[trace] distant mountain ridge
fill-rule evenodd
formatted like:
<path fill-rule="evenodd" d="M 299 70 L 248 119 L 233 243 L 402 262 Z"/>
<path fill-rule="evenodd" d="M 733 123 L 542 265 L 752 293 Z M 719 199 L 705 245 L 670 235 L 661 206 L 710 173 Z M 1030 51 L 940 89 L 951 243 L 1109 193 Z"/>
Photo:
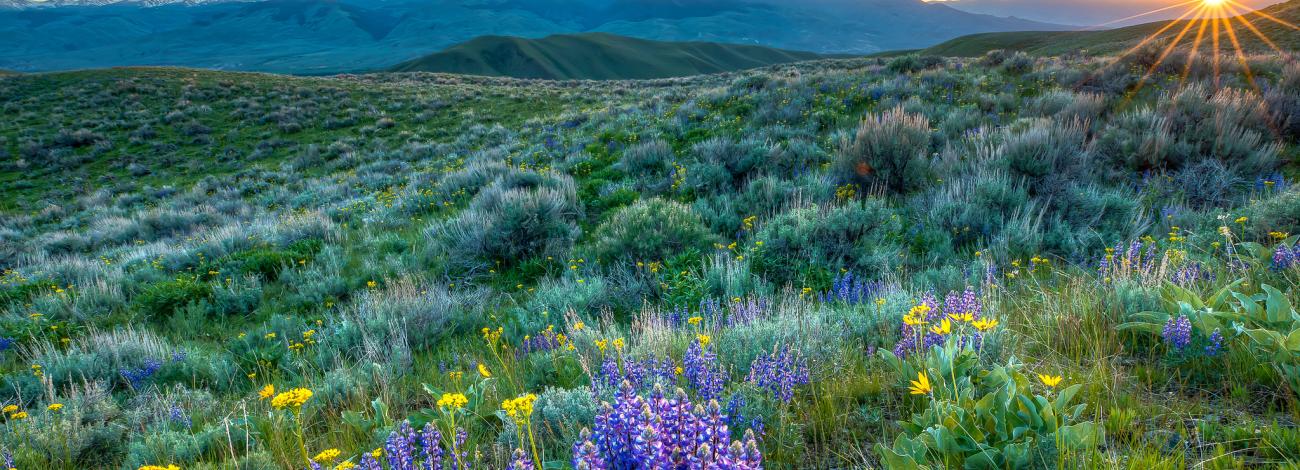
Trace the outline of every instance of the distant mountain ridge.
<path fill-rule="evenodd" d="M 573 35 L 555 35 L 537 39 L 496 36 L 484 36 L 417 59 L 399 64 L 390 70 L 397 72 L 421 71 L 522 78 L 607 80 L 612 79 L 651 79 L 717 73 L 820 58 L 825 57 L 816 53 L 782 50 L 760 46 L 697 42 L 664 42 L 632 38 L 604 33 L 585 33 Z"/>
<path fill-rule="evenodd" d="M 964 12 L 941 4 L 910 0 L 808 0 L 797 3 L 774 0 L 273 0 L 251 1 L 157 0 L 50 0 L 63 5 L 34 8 L 23 0 L 0 0 L 21 8 L 0 9 L 0 67 L 24 72 L 129 65 L 172 65 L 224 69 L 300 73 L 327 73 L 378 70 L 478 37 L 492 35 L 537 38 L 555 34 L 598 32 L 662 41 L 698 41 L 752 45 L 824 53 L 860 53 L 927 47 L 964 34 L 1021 30 L 1059 30 L 1067 27 Z"/>

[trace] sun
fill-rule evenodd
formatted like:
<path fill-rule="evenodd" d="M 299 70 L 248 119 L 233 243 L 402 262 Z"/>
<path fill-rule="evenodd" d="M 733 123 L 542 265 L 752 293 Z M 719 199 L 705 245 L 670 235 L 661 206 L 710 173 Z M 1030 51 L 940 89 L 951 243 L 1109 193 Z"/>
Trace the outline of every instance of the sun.
<path fill-rule="evenodd" d="M 1201 0 L 1202 4 L 1208 7 L 1215 7 L 1222 6 L 1227 0 Z"/>

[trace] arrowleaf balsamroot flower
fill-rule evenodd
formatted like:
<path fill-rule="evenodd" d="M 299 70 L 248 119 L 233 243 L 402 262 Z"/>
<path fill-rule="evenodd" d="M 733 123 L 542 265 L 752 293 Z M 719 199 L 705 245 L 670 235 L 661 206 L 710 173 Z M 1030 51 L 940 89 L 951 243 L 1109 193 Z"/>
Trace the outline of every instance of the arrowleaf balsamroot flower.
<path fill-rule="evenodd" d="M 484 378 L 491 378 L 492 374 L 488 368 L 482 363 L 477 363 L 477 369 L 480 375 Z"/>
<path fill-rule="evenodd" d="M 1055 376 L 1044 374 L 1038 374 L 1039 380 L 1045 385 L 1049 387 L 1054 388 L 1063 380 L 1063 376 Z"/>
<path fill-rule="evenodd" d="M 332 448 L 321 451 L 311 460 L 321 463 L 331 463 L 339 458 L 341 451 L 336 448 Z"/>
<path fill-rule="evenodd" d="M 275 395 L 275 387 L 271 384 L 266 384 L 263 388 L 259 390 L 258 395 L 259 395 L 259 399 L 263 400 L 271 398 Z"/>
<path fill-rule="evenodd" d="M 64 406 L 63 404 L 58 403 L 54 403 L 49 405 L 48 404 L 47 410 L 49 411 L 56 412 L 61 410 Z"/>
<path fill-rule="evenodd" d="M 909 389 L 911 395 L 925 395 L 932 392 L 932 388 L 928 378 L 923 372 L 918 372 L 918 376 L 917 380 L 910 381 L 911 386 Z"/>
<path fill-rule="evenodd" d="M 280 409 L 290 408 L 295 409 L 300 408 L 312 397 L 313 393 L 310 389 L 302 388 L 295 388 L 277 395 L 270 401 L 273 408 Z"/>

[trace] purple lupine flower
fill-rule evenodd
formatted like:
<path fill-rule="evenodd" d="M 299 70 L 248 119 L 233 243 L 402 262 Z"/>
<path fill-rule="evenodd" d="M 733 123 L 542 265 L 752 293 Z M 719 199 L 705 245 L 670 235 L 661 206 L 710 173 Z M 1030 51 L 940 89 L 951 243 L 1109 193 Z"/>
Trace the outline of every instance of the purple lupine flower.
<path fill-rule="evenodd" d="M 1288 246 L 1284 243 L 1279 243 L 1275 249 L 1272 259 L 1271 269 L 1275 271 L 1283 271 L 1289 269 L 1298 265 L 1297 261 L 1300 256 L 1300 251 Z"/>
<path fill-rule="evenodd" d="M 184 362 L 187 357 L 187 353 L 182 350 L 178 350 L 173 352 L 171 356 L 171 362 L 175 363 Z"/>
<path fill-rule="evenodd" d="M 516 449 L 513 454 L 507 470 L 536 470 L 532 459 L 521 449 Z"/>
<path fill-rule="evenodd" d="M 469 449 L 466 444 L 468 439 L 468 432 L 462 428 L 458 428 L 456 433 L 455 446 L 452 453 L 453 463 L 456 468 L 464 469 L 468 469 L 472 468 L 472 462 L 469 458 Z"/>
<path fill-rule="evenodd" d="M 758 387 L 767 390 L 784 402 L 790 402 L 793 398 L 795 387 L 810 383 L 810 376 L 806 357 L 802 356 L 799 351 L 788 346 L 784 348 L 778 348 L 770 354 L 760 355 L 752 362 L 750 372 L 746 380 Z"/>
<path fill-rule="evenodd" d="M 443 450 L 441 446 L 441 434 L 439 430 L 430 423 L 426 423 L 420 434 L 420 439 L 424 460 L 423 470 L 442 470 Z"/>
<path fill-rule="evenodd" d="M 366 454 L 361 457 L 359 464 L 359 468 L 362 470 L 383 470 L 382 465 L 379 461 L 370 455 Z"/>
<path fill-rule="evenodd" d="M 309 460 L 308 463 L 308 470 L 323 470 L 323 467 L 318 463 L 314 461 Z"/>
<path fill-rule="evenodd" d="M 1167 342 L 1175 349 L 1181 350 L 1190 344 L 1192 326 L 1190 321 L 1185 315 L 1181 315 L 1176 318 L 1170 318 L 1165 325 L 1162 332 L 1162 338 Z"/>
<path fill-rule="evenodd" d="M 871 302 L 884 287 L 884 283 L 877 281 L 867 281 L 857 278 L 853 272 L 849 271 L 837 276 L 832 282 L 832 289 L 820 295 L 822 302 L 840 302 L 850 305 L 854 305 Z"/>
<path fill-rule="evenodd" d="M 711 400 L 707 406 L 693 405 L 680 388 L 671 398 L 665 397 L 661 387 L 656 388 L 648 400 L 637 394 L 630 383 L 624 383 L 613 404 L 603 403 L 602 412 L 595 418 L 592 430 L 584 430 L 579 442 L 573 446 L 573 466 L 577 469 L 612 469 L 616 470 L 665 469 L 718 469 L 759 470 L 762 460 L 752 431 L 747 431 L 743 442 L 731 442 L 727 420 L 716 400 Z"/>
<path fill-rule="evenodd" d="M 0 352 L 3 352 L 9 349 L 16 343 L 15 339 L 4 337 L 0 337 Z"/>
<path fill-rule="evenodd" d="M 699 395 L 702 399 L 709 400 L 718 398 L 728 379 L 728 375 L 726 371 L 717 359 L 717 355 L 713 348 L 701 345 L 698 339 L 691 343 L 686 352 L 683 359 L 683 374 L 687 382 Z"/>
<path fill-rule="evenodd" d="M 128 381 L 132 388 L 139 388 L 143 383 L 161 369 L 162 362 L 153 358 L 146 358 L 143 364 L 138 368 L 123 368 L 120 372 L 124 379 Z"/>
<path fill-rule="evenodd" d="M 187 430 L 192 429 L 192 422 L 190 418 L 181 407 L 173 404 L 171 407 L 169 417 L 172 422 L 182 425 Z"/>
<path fill-rule="evenodd" d="M 5 470 L 13 469 L 17 468 L 12 455 L 6 448 L 2 454 L 5 465 Z"/>
<path fill-rule="evenodd" d="M 1222 351 L 1223 341 L 1223 337 L 1219 329 L 1216 328 L 1211 334 L 1208 339 L 1208 343 L 1205 349 L 1206 355 L 1212 357 L 1217 356 Z"/>
<path fill-rule="evenodd" d="M 398 470 L 415 470 L 415 450 L 417 446 L 415 432 L 408 422 L 404 421 L 388 437 L 385 444 L 385 456 L 391 469 Z"/>

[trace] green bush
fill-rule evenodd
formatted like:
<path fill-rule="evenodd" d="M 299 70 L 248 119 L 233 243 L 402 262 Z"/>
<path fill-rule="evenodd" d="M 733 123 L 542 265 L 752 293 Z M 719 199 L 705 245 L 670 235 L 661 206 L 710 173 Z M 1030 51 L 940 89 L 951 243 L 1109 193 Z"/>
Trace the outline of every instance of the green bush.
<path fill-rule="evenodd" d="M 803 280 L 805 271 L 813 267 L 833 270 L 848 269 L 863 278 L 874 279 L 897 265 L 902 248 L 898 242 L 902 229 L 902 219 L 880 199 L 868 199 L 841 206 L 827 207 L 805 207 L 784 212 L 763 223 L 755 236 L 758 252 L 754 257 L 754 267 L 779 284 Z"/>
<path fill-rule="evenodd" d="M 863 119 L 850 141 L 847 136 L 842 139 L 835 163 L 835 171 L 839 180 L 846 183 L 855 184 L 864 189 L 879 187 L 894 193 L 906 193 L 924 186 L 928 183 L 930 167 L 931 130 L 929 120 L 922 115 L 910 114 L 900 107 Z"/>
<path fill-rule="evenodd" d="M 436 223 L 427 230 L 427 236 L 433 240 L 434 254 L 455 270 L 482 273 L 495 266 L 512 267 L 534 258 L 544 257 L 565 258 L 580 232 L 578 222 L 582 216 L 582 210 L 572 181 L 565 179 L 548 187 L 543 179 L 537 187 L 519 187 L 507 188 L 507 183 L 499 181 L 481 191 L 466 210 L 451 220 Z"/>
<path fill-rule="evenodd" d="M 621 208 L 595 229 L 591 251 L 596 258 L 606 263 L 663 261 L 688 251 L 702 252 L 709 249 L 715 237 L 705 226 L 701 218 L 685 205 L 660 198 L 651 198 L 639 201 L 630 206 Z"/>
<path fill-rule="evenodd" d="M 211 297 L 213 293 L 212 285 L 194 276 L 181 276 L 173 280 L 155 283 L 144 286 L 134 299 L 134 304 L 139 311 L 156 318 L 165 318 L 190 305 L 205 301 Z"/>

